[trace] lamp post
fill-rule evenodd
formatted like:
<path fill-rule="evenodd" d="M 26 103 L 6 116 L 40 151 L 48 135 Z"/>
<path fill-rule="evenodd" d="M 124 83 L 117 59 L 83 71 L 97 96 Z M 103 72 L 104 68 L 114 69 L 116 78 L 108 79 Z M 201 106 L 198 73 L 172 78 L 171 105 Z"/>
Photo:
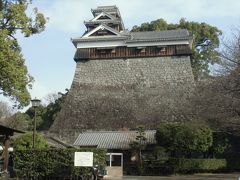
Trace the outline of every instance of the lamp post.
<path fill-rule="evenodd" d="M 36 109 L 40 104 L 41 101 L 40 100 L 35 98 L 36 99 L 32 99 L 31 101 L 32 105 L 33 108 L 34 106 L 34 121 L 33 126 L 34 124 L 33 131 L 33 150 L 35 147 L 35 141 L 36 127 Z"/>

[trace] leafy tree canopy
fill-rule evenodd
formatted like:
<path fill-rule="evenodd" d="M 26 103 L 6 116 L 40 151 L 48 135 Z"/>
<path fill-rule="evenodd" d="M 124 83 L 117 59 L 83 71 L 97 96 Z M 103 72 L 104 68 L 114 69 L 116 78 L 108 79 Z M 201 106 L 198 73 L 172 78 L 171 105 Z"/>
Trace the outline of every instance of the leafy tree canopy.
<path fill-rule="evenodd" d="M 176 24 L 168 23 L 163 19 L 160 19 L 153 21 L 149 23 L 144 23 L 139 26 L 134 26 L 131 30 L 135 32 L 142 31 L 159 31 L 166 30 L 183 29 L 187 29 L 193 36 L 193 47 L 192 53 L 191 64 L 193 69 L 193 73 L 196 79 L 203 75 L 208 75 L 209 73 L 209 63 L 213 64 L 219 61 L 218 60 L 219 55 L 217 49 L 219 46 L 219 36 L 221 35 L 221 31 L 216 27 L 215 27 L 203 22 L 202 23 L 196 22 L 192 22 L 188 21 L 183 18 Z"/>
<path fill-rule="evenodd" d="M 30 119 L 30 118 L 27 114 L 19 112 L 16 113 L 10 117 L 6 119 L 5 123 L 8 127 L 24 131 L 31 130 L 32 130 L 32 119 Z"/>
<path fill-rule="evenodd" d="M 202 81 L 201 83 L 197 83 L 194 94 L 192 95 L 191 100 L 192 112 L 200 119 L 202 119 L 209 123 L 209 124 L 213 129 L 227 132 L 231 134 L 240 135 L 240 71 L 240 28 L 232 30 L 231 37 L 222 41 L 221 61 L 221 65 L 216 72 L 220 76 L 211 78 L 207 81 Z M 223 149 L 226 144 L 223 143 Z M 220 152 L 223 150 L 215 150 Z"/>
<path fill-rule="evenodd" d="M 13 144 L 15 149 L 18 150 L 24 150 L 31 149 L 33 147 L 32 144 L 32 139 L 33 135 L 32 132 L 29 132 L 24 134 L 20 136 L 19 136 L 15 139 Z M 48 148 L 49 146 L 47 142 L 43 137 L 42 135 L 38 134 L 36 134 L 35 144 L 35 148 L 37 149 L 41 149 Z"/>
<path fill-rule="evenodd" d="M 168 151 L 172 152 L 173 156 L 175 152 L 181 152 L 187 156 L 191 155 L 192 152 L 201 152 L 203 153 L 207 151 L 212 145 L 213 141 L 212 132 L 208 127 L 201 125 L 188 124 L 184 125 L 178 124 L 163 124 L 158 129 L 156 134 L 156 138 L 159 145 L 166 148 Z"/>
<path fill-rule="evenodd" d="M 36 108 L 36 120 L 37 130 L 41 131 L 42 130 L 48 130 L 54 121 L 56 117 L 58 112 L 60 111 L 65 99 L 68 92 L 68 89 L 66 89 L 66 93 L 60 93 L 61 97 L 58 96 L 58 99 L 56 94 L 53 95 L 55 100 L 50 102 L 48 105 L 40 105 L 40 106 Z M 21 130 L 26 131 L 32 131 L 33 127 L 33 121 L 35 113 L 33 107 L 30 107 L 25 113 L 19 112 L 18 112 L 7 118 L 3 121 L 5 125 L 12 128 Z M 1 102 L 0 104 L 0 116 L 1 114 Z M 48 97 L 49 99 L 49 94 Z"/>
<path fill-rule="evenodd" d="M 211 148 L 210 147 L 210 152 L 212 156 L 213 158 L 215 154 L 222 154 L 224 153 L 226 149 L 230 147 L 229 141 L 227 137 L 227 134 L 222 132 L 217 132 L 213 133 L 213 144 Z"/>
<path fill-rule="evenodd" d="M 31 16 L 28 16 L 27 13 L 28 6 L 31 2 L 31 0 L 0 0 L 0 70 L 0 93 L 6 96 L 8 96 L 16 102 L 19 102 L 18 107 L 22 107 L 28 105 L 30 101 L 30 95 L 27 88 L 31 86 L 33 79 L 29 74 L 26 66 L 24 63 L 24 58 L 21 52 L 21 48 L 16 38 L 16 33 L 19 32 L 23 34 L 26 37 L 42 32 L 45 29 L 46 19 L 43 14 L 38 12 L 37 8 L 34 8 Z"/>
<path fill-rule="evenodd" d="M 36 127 L 38 131 L 39 129 L 39 128 L 44 121 L 43 116 L 42 118 L 43 114 L 47 113 L 46 112 L 46 107 L 45 107 L 42 105 L 41 105 L 37 107 L 36 110 Z M 33 107 L 31 107 L 23 114 L 25 114 L 31 119 L 31 123 L 34 118 L 35 112 L 35 111 Z M 33 123 L 32 122 L 29 127 L 33 127 Z"/>
<path fill-rule="evenodd" d="M 136 139 L 132 142 L 130 143 L 130 147 L 133 149 L 137 150 L 141 150 L 144 149 L 145 145 L 143 142 L 147 140 L 145 132 L 145 130 L 144 126 L 140 126 L 138 127 L 137 128 L 137 134 Z"/>
<path fill-rule="evenodd" d="M 68 89 L 67 88 L 65 93 L 58 93 L 61 94 L 61 97 L 59 97 L 53 101 L 52 101 L 46 106 L 40 105 L 42 106 L 37 107 L 36 112 L 36 118 L 37 126 L 37 130 L 48 130 L 54 121 L 56 117 L 58 112 L 60 111 L 66 97 L 68 93 Z M 34 117 L 34 109 L 35 108 L 31 107 L 24 113 L 31 119 L 35 118 Z M 53 96 L 55 97 L 55 93 Z M 29 127 L 31 127 L 30 125 Z M 49 95 L 48 96 L 49 98 Z"/>

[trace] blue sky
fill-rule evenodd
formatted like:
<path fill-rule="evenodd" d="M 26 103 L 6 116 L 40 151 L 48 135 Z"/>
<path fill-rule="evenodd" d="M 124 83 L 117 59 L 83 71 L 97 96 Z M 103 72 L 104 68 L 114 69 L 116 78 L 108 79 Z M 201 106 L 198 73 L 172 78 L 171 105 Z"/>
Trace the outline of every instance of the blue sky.
<path fill-rule="evenodd" d="M 42 98 L 49 93 L 59 92 L 64 92 L 65 88 L 70 88 L 75 69 L 75 63 L 73 59 L 75 48 L 71 42 L 71 37 L 77 37 L 82 35 L 85 30 L 83 23 L 84 20 L 92 19 L 91 8 L 95 8 L 100 5 L 117 5 L 119 8 L 126 28 L 131 29 L 134 25 L 138 25 L 145 22 L 163 18 L 170 23 L 177 23 L 181 17 L 185 18 L 190 21 L 206 22 L 217 27 L 222 30 L 225 36 L 229 36 L 232 29 L 240 25 L 240 1 L 236 0 L 171 0 L 167 1 L 159 0 L 76 0 L 33 0 L 33 7 L 38 7 L 39 11 L 43 12 L 49 19 L 46 29 L 43 33 L 27 38 L 20 36 L 19 39 L 29 72 L 35 79 L 32 90 L 30 90 L 32 97 Z M 0 100 L 6 100 L 6 98 L 0 97 Z"/>

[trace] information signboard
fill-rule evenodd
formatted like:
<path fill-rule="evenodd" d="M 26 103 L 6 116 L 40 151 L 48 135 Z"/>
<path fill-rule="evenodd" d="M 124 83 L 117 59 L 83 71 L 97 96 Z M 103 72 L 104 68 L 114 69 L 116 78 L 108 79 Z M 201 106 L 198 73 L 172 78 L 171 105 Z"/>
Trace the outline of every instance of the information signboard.
<path fill-rule="evenodd" d="M 74 166 L 85 167 L 93 167 L 93 152 L 75 152 L 74 159 Z"/>

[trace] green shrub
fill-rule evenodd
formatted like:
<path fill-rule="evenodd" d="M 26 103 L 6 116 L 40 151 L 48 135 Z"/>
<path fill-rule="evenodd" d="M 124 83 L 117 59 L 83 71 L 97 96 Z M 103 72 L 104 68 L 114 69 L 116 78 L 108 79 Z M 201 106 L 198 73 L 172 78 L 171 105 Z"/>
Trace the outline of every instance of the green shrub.
<path fill-rule="evenodd" d="M 226 159 L 194 159 L 176 158 L 170 158 L 166 165 L 168 165 L 173 168 L 173 170 L 176 174 L 177 172 L 179 173 L 204 172 L 210 172 L 219 170 L 224 169 L 227 167 L 227 163 Z"/>
<path fill-rule="evenodd" d="M 213 132 L 213 143 L 211 147 L 209 149 L 209 153 L 213 159 L 216 156 L 214 155 L 222 156 L 226 149 L 228 149 L 230 146 L 229 141 L 227 135 L 228 137 L 228 134 L 223 132 Z"/>
<path fill-rule="evenodd" d="M 145 161 L 144 164 L 145 170 L 144 175 L 164 175 L 177 173 L 181 173 L 185 174 L 203 172 L 230 172 L 239 171 L 240 169 L 240 158 L 236 157 L 237 158 L 217 159 L 198 159 L 176 158 L 166 158 L 155 160 Z"/>
<path fill-rule="evenodd" d="M 160 146 L 156 146 L 154 149 L 153 153 L 155 157 L 156 160 L 161 159 L 168 159 L 168 155 L 165 148 Z"/>
<path fill-rule="evenodd" d="M 14 168 L 18 170 L 16 175 L 21 178 L 42 177 L 70 177 L 77 176 L 81 175 L 90 176 L 92 169 L 88 167 L 74 167 L 74 152 L 94 152 L 94 163 L 101 166 L 105 165 L 105 157 L 106 151 L 99 149 L 50 149 L 48 150 L 19 150 L 15 151 L 13 155 L 14 161 Z"/>
<path fill-rule="evenodd" d="M 207 151 L 212 145 L 213 140 L 212 133 L 211 129 L 207 127 L 202 125 L 190 124 L 162 124 L 158 129 L 156 133 L 156 139 L 159 145 L 165 148 L 169 152 L 171 152 L 171 155 L 174 156 L 176 152 L 180 152 L 186 157 L 190 157 L 193 151 L 194 152 L 199 152 L 203 153 Z"/>
<path fill-rule="evenodd" d="M 227 170 L 230 171 L 239 171 L 240 169 L 240 160 L 239 156 L 234 157 L 236 158 L 226 158 L 227 162 Z"/>
<path fill-rule="evenodd" d="M 14 149 L 19 150 L 23 150 L 32 149 L 33 145 L 33 134 L 32 132 L 28 132 L 24 134 L 19 136 L 15 139 L 14 138 L 13 146 L 14 144 Z M 41 135 L 37 133 L 35 135 L 35 148 L 38 149 L 44 149 L 49 147 L 48 143 L 47 142 L 42 135 Z"/>

